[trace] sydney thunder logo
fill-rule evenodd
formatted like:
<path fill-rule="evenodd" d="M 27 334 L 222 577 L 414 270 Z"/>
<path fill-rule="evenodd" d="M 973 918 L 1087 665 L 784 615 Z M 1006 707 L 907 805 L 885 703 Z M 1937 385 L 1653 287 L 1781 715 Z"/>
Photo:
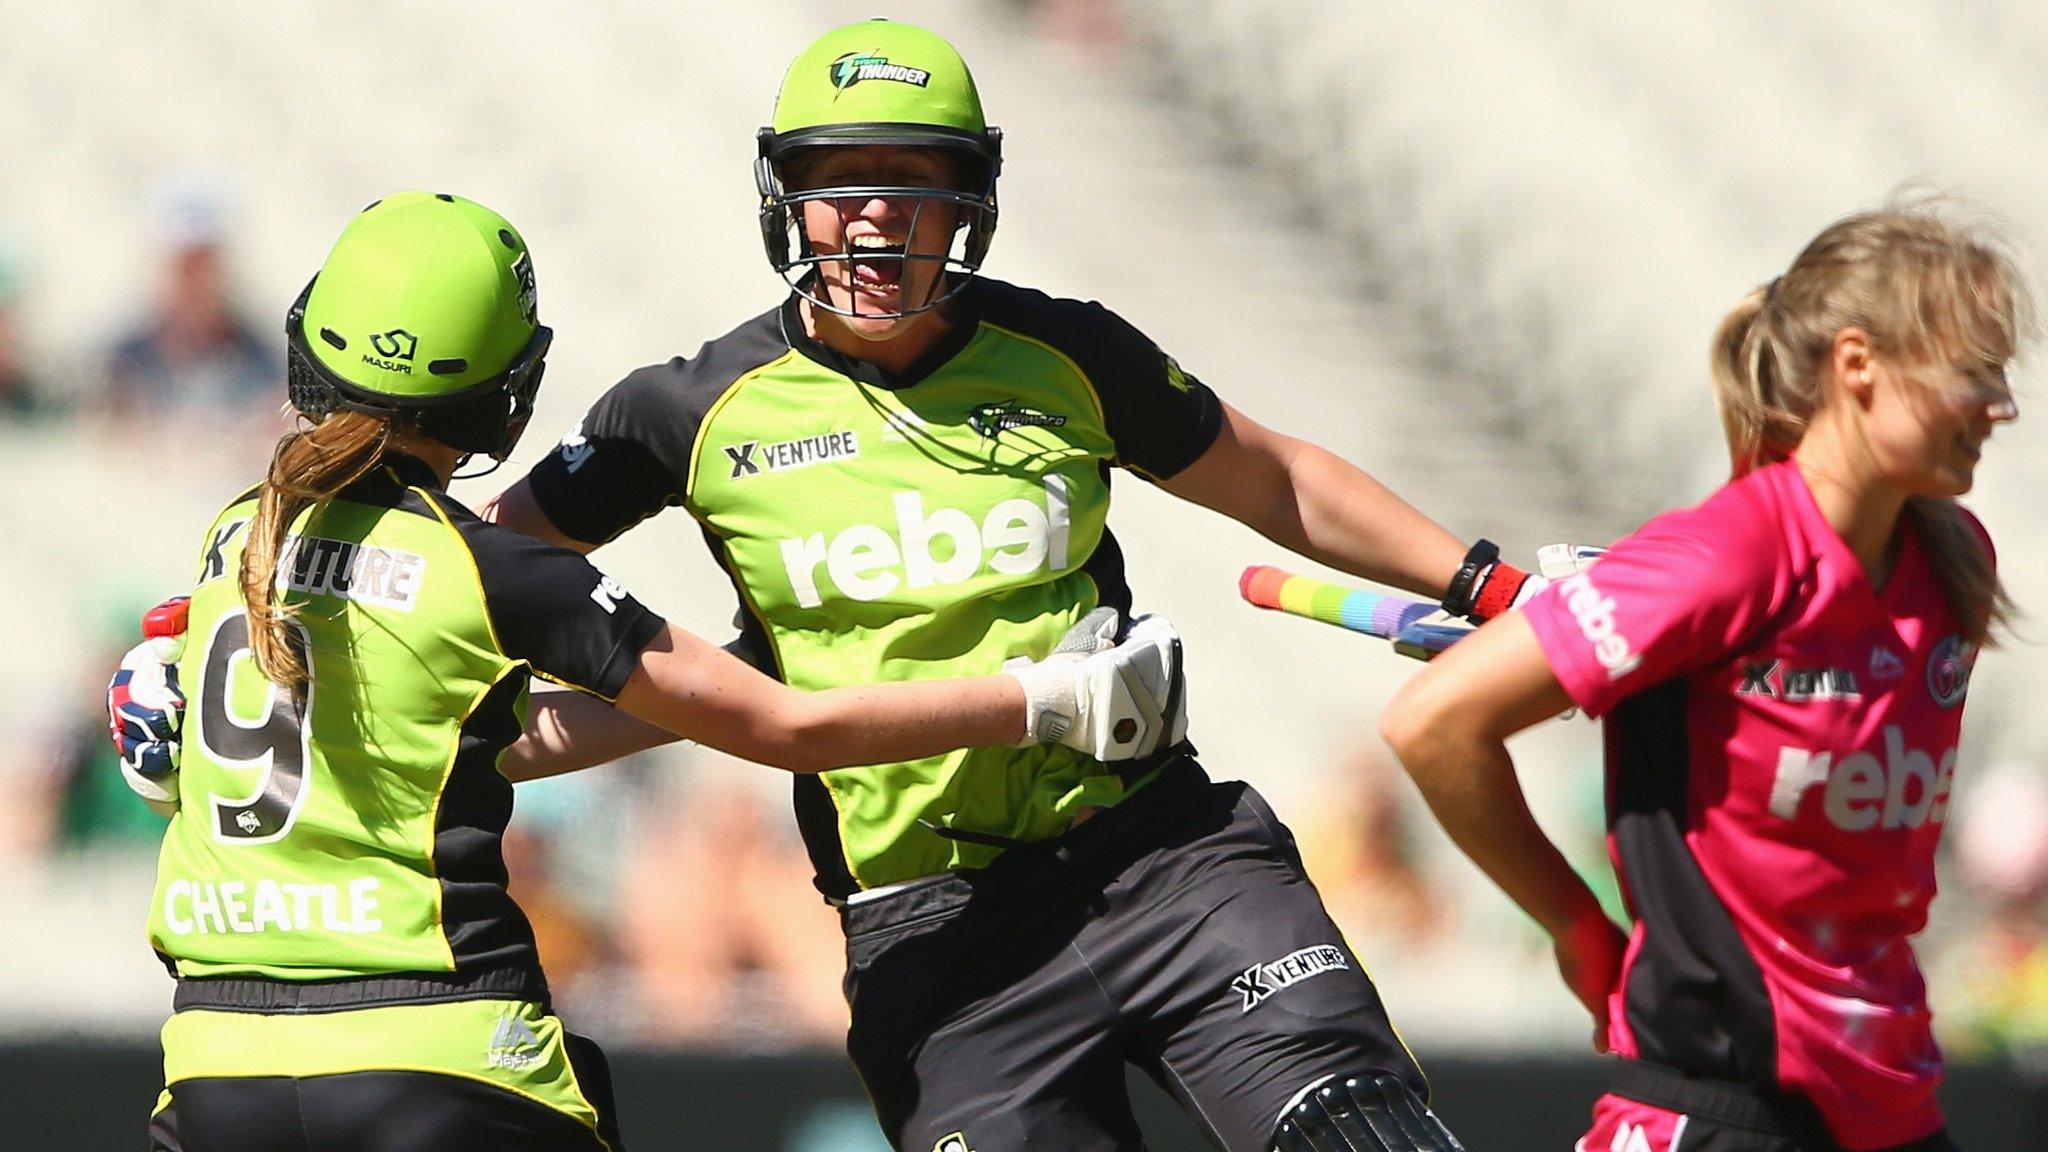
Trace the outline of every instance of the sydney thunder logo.
<path fill-rule="evenodd" d="M 1001 402 L 976 405 L 968 413 L 969 424 L 982 436 L 989 439 L 995 439 L 1008 430 L 1024 427 L 1064 427 L 1068 418 L 1064 415 L 1046 413 L 1023 407 L 1015 398 Z"/>
<path fill-rule="evenodd" d="M 886 57 L 869 53 L 849 53 L 838 58 L 829 65 L 831 82 L 836 91 L 842 91 L 862 81 L 878 80 L 909 84 L 921 88 L 926 87 L 931 75 L 929 71 L 891 63 Z"/>

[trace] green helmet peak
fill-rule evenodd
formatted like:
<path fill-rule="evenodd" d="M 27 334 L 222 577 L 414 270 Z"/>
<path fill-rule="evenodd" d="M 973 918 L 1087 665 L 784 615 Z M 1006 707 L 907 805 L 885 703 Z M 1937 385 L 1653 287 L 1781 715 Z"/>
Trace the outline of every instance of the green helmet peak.
<path fill-rule="evenodd" d="M 421 426 L 453 447 L 496 454 L 512 422 L 523 427 L 551 333 L 538 324 L 534 274 L 526 243 L 509 221 L 482 204 L 446 194 L 407 191 L 376 200 L 351 221 L 287 317 L 292 402 L 301 412 L 317 418 L 339 406 L 379 412 L 439 412 Z"/>
<path fill-rule="evenodd" d="M 771 263 L 800 295 L 831 311 L 856 314 L 832 303 L 818 288 L 814 273 L 820 264 L 848 261 L 844 244 L 836 254 L 819 254 L 804 232 L 801 207 L 807 200 L 832 199 L 841 190 L 829 187 L 795 188 L 789 174 L 795 157 L 822 149 L 888 146 L 940 150 L 954 159 L 958 186 L 940 189 L 862 185 L 861 192 L 916 202 L 918 212 L 942 202 L 952 205 L 956 222 L 954 249 L 942 255 L 863 256 L 867 261 L 931 259 L 944 262 L 944 292 L 881 316 L 909 315 L 935 307 L 961 288 L 980 269 L 998 219 L 995 189 L 1001 161 L 1001 130 L 987 125 L 974 79 L 957 50 L 941 36 L 909 24 L 879 18 L 836 28 L 811 43 L 792 62 L 779 89 L 771 124 L 758 130 L 756 173 L 764 245 Z"/>

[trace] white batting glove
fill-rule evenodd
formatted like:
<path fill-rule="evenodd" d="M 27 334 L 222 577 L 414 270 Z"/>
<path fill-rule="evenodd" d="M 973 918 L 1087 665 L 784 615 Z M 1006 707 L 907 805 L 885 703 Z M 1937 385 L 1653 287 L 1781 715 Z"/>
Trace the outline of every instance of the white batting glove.
<path fill-rule="evenodd" d="M 1563 579 L 1587 569 L 1603 555 L 1607 549 L 1603 547 L 1568 543 L 1553 543 L 1539 547 L 1537 553 L 1539 574 L 1547 581 Z"/>
<path fill-rule="evenodd" d="M 1180 638 L 1168 620 L 1153 615 L 1135 621 L 1121 644 L 1109 645 L 1117 630 L 1117 613 L 1105 607 L 1084 616 L 1044 661 L 1010 666 L 1004 670 L 1021 682 L 1027 698 L 1026 735 L 1019 746 L 1056 742 L 1107 762 L 1143 757 L 1177 742 L 1185 736 L 1184 678 Z"/>

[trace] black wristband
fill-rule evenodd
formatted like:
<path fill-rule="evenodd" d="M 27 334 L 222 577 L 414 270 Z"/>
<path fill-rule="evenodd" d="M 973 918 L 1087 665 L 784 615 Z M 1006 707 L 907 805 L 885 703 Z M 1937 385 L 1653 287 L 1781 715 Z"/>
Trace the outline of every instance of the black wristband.
<path fill-rule="evenodd" d="M 1479 576 L 1490 565 L 1498 561 L 1499 547 L 1489 540 L 1481 538 L 1471 546 L 1450 583 L 1441 604 L 1445 611 L 1458 617 L 1468 617 L 1472 609 L 1472 595 Z"/>

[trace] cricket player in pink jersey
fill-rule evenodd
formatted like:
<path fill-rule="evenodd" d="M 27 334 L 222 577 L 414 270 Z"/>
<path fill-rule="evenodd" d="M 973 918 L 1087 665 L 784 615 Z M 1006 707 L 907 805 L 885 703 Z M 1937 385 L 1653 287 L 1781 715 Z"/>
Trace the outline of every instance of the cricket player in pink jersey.
<path fill-rule="evenodd" d="M 1624 1057 L 1579 1149 L 1589 1152 L 1810 1152 L 1837 1149 L 1953 1149 L 1935 1093 L 1943 1068 L 1911 943 L 1935 893 L 1935 847 L 1950 807 L 1962 713 L 1975 654 L 2007 612 L 1987 535 L 1954 498 L 1970 490 L 1982 446 L 1997 424 L 2018 415 L 2004 373 L 2030 321 L 2029 286 L 1993 235 L 1952 221 L 1934 204 L 1904 204 L 1847 218 L 1826 229 L 1779 278 L 1751 293 L 1721 325 L 1712 367 L 1736 477 L 1700 506 L 1656 517 L 1586 571 L 1562 581 L 1449 650 L 1396 697 L 1380 726 L 1449 833 L 1486 873 L 1552 934 L 1562 975 L 1596 1019 L 1595 1046 Z M 1624 936 L 1531 818 L 1503 740 L 1571 705 L 1605 720 L 1609 846 L 1635 924 Z"/>

